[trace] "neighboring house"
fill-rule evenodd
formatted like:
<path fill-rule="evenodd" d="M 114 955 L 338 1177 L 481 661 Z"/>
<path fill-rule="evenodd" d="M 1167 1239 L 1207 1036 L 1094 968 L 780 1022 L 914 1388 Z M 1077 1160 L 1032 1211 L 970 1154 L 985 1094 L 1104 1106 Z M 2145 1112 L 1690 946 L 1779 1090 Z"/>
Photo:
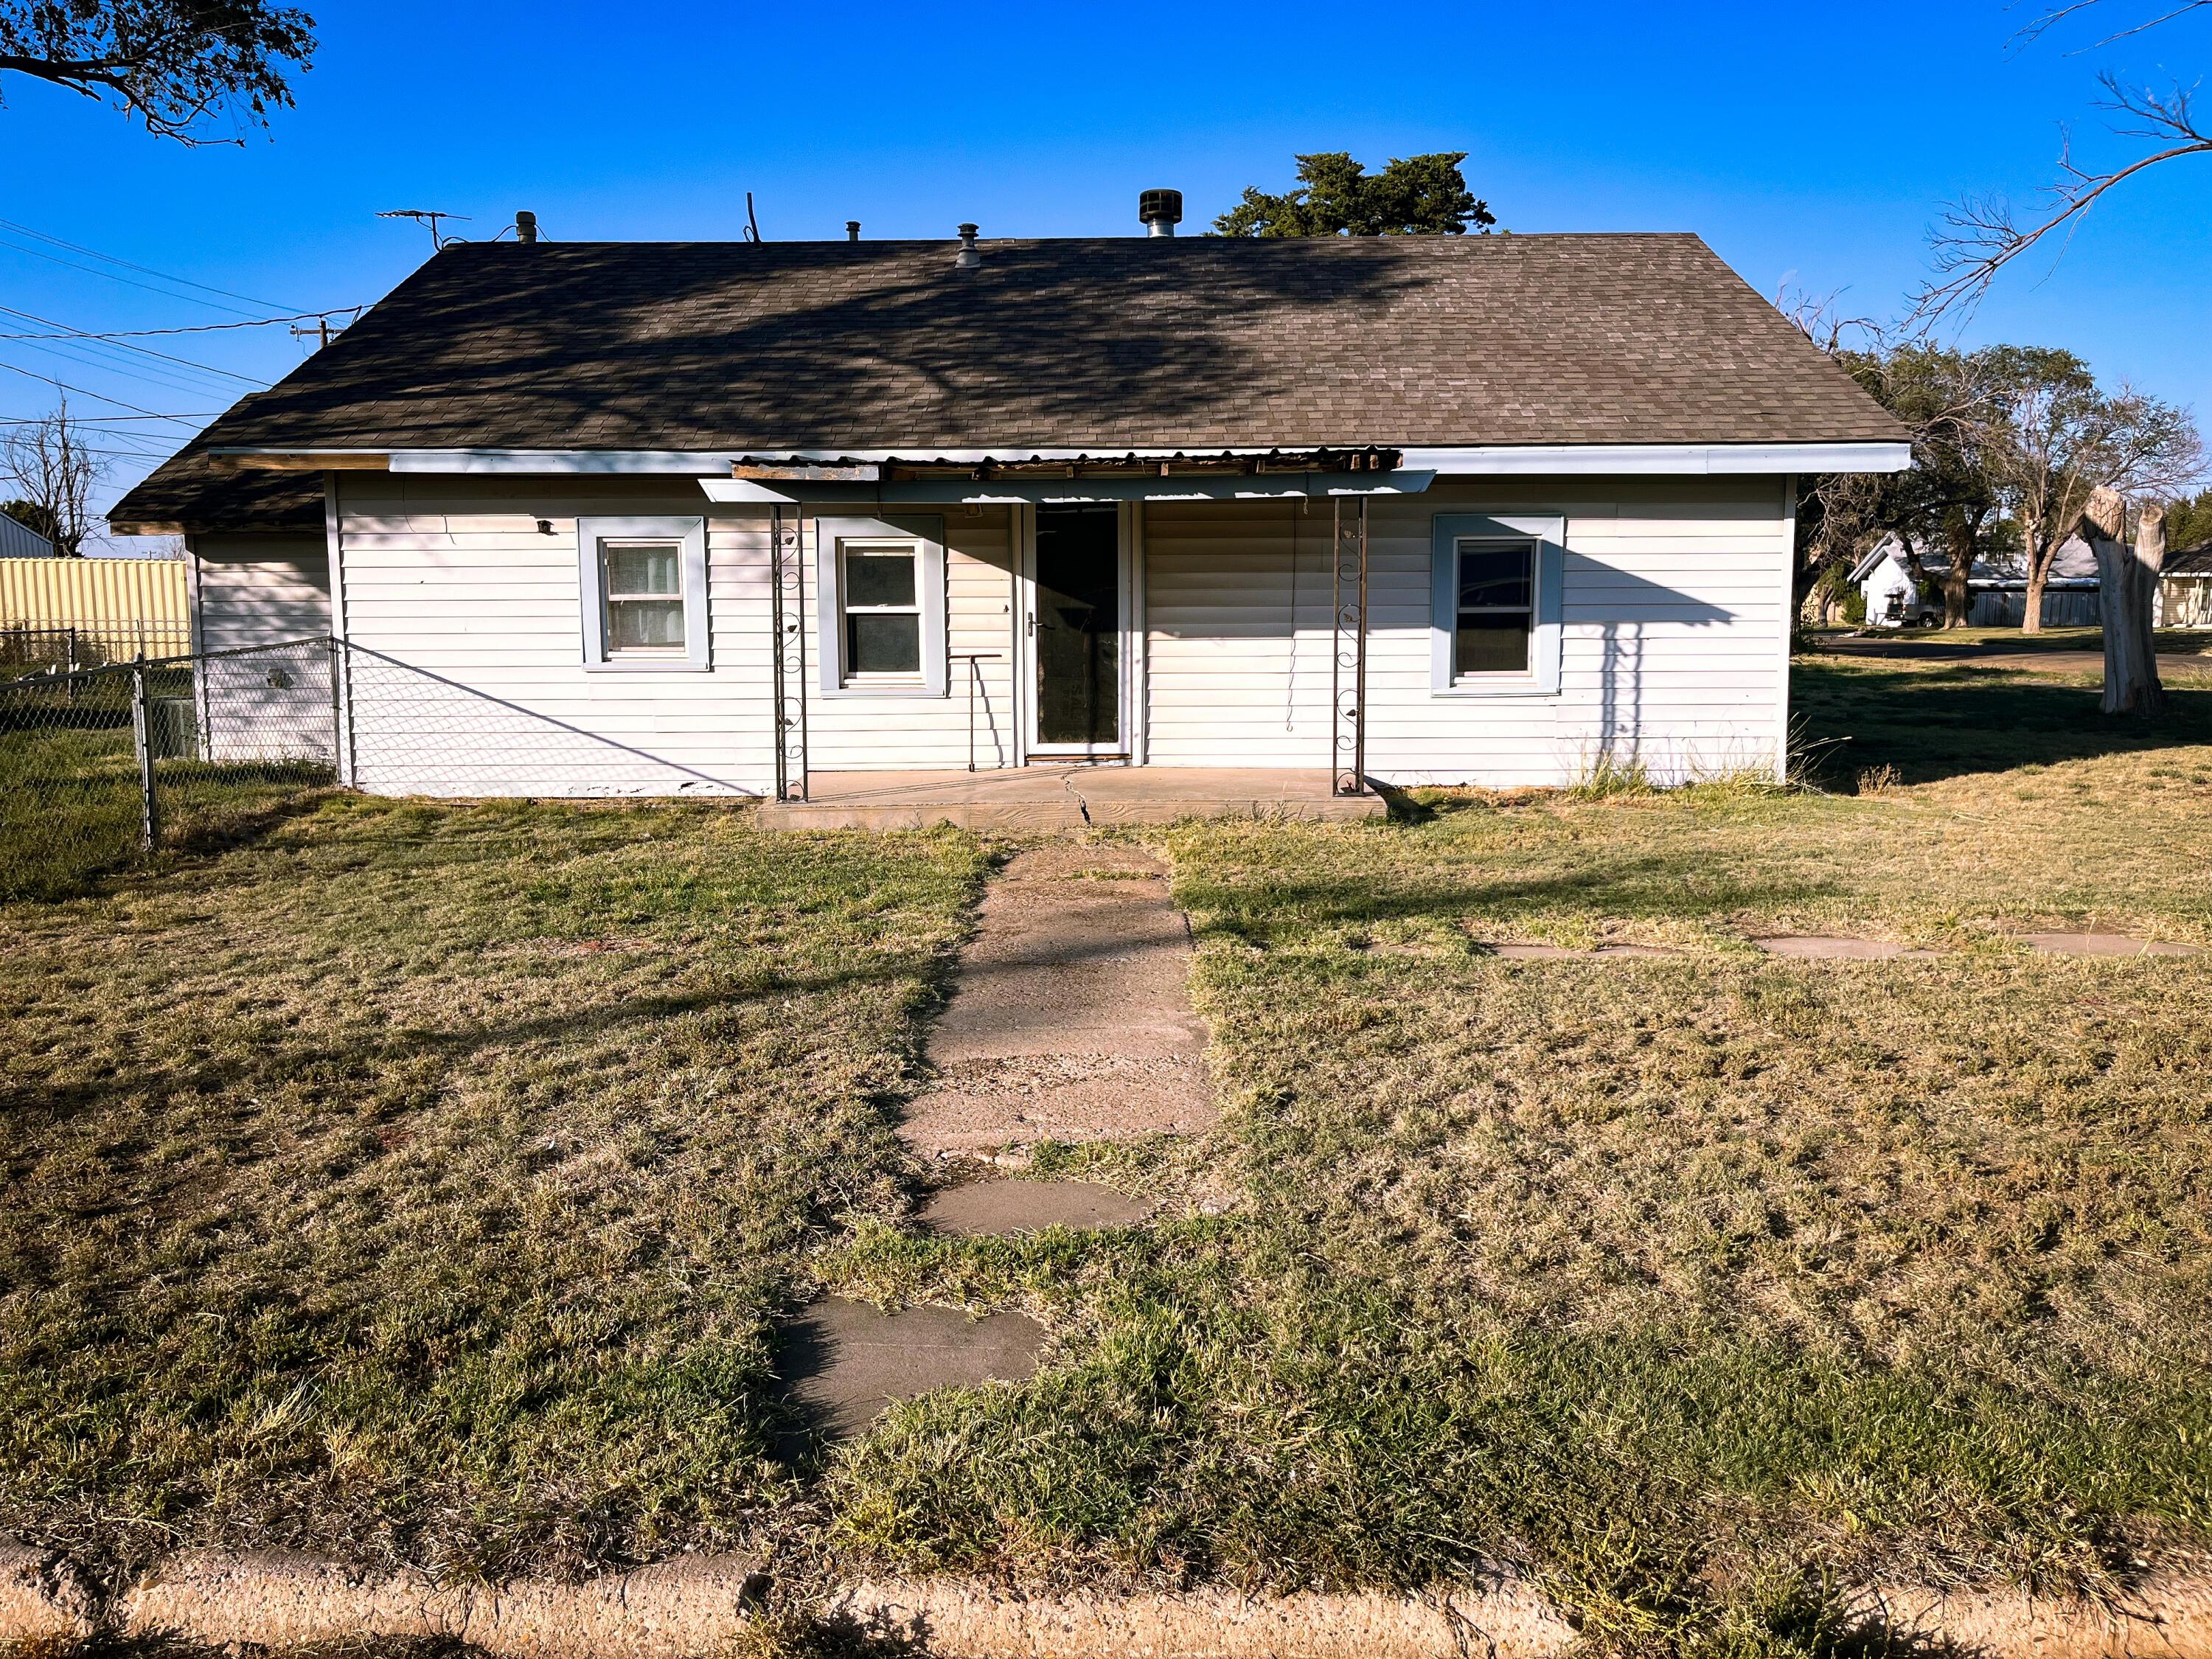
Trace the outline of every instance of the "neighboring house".
<path fill-rule="evenodd" d="M 1932 586 L 1923 593 L 1915 584 L 1900 541 L 1893 535 L 1886 537 L 1854 567 L 1850 578 L 1866 599 L 1866 621 L 1869 626 L 1890 627 L 1939 623 L 1946 614 L 1940 586 L 1951 568 L 1948 559 L 1934 551 L 1922 556 L 1920 563 Z M 2094 552 L 2081 537 L 2069 537 L 2056 551 L 2044 598 L 2042 620 L 2045 626 L 2096 626 L 2102 614 Z M 1977 558 L 1967 583 L 1972 598 L 1966 624 L 1977 627 L 2019 626 L 2025 616 L 2027 581 L 2016 559 L 2010 562 Z"/>
<path fill-rule="evenodd" d="M 2168 552 L 2162 566 L 2159 587 L 2156 626 L 2173 628 L 2212 628 L 2212 543 L 2197 547 Z"/>
<path fill-rule="evenodd" d="M 1247 240 L 1163 237 L 950 243 L 477 244 L 445 249 L 281 385 L 240 404 L 125 498 L 111 523 L 188 538 L 201 640 L 210 647 L 329 629 L 347 639 L 343 773 L 364 788 L 449 794 L 769 793 L 818 773 L 1069 763 L 1348 771 L 1361 738 L 1366 776 L 1398 783 L 1561 784 L 1610 755 L 1665 778 L 1784 763 L 1796 473 L 1905 467 L 1907 434 L 1692 235 Z"/>
<path fill-rule="evenodd" d="M 44 559 L 57 557 L 57 550 L 51 540 L 4 513 L 0 513 L 0 559 Z"/>

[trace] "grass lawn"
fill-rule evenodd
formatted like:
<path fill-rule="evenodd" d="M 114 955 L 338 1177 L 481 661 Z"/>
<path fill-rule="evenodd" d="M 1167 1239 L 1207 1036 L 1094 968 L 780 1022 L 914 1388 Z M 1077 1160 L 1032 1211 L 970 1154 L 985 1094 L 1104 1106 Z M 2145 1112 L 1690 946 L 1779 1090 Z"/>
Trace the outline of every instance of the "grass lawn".
<path fill-rule="evenodd" d="M 1800 704 L 1826 793 L 1430 799 L 1419 823 L 1185 825 L 1165 835 L 1200 941 L 1197 994 L 1214 1027 L 1224 1123 L 1205 1142 L 1058 1152 L 1043 1163 L 1161 1195 L 1165 1219 L 1138 1233 L 920 1239 L 902 1224 L 923 1178 L 889 1130 L 991 850 L 964 836 L 768 837 L 712 809 L 432 808 L 334 799 L 243 848 L 62 902 L 0 909 L 7 1200 L 0 1215 L 0 1527 L 120 1557 L 197 1542 L 282 1543 L 495 1571 L 653 1556 L 687 1544 L 772 1548 L 787 1582 L 860 1571 L 973 1571 L 1034 1582 L 1434 1584 L 1499 1557 L 1537 1573 L 1607 1648 L 1755 1652 L 1820 1646 L 1840 1582 L 1994 1577 L 2106 1589 L 2212 1539 L 2212 958 L 2081 960 L 2032 956 L 2008 933 L 2081 922 L 2212 944 L 2212 691 L 2182 690 L 2157 728 L 2106 727 L 2082 685 L 1982 671 L 1820 659 L 1800 666 Z M 1036 1313 L 1054 1336 L 1030 1383 L 912 1402 L 818 1471 L 774 1463 L 769 1322 L 815 1289 Z M 1884 935 L 1943 947 L 1939 960 L 1843 964 L 1768 960 L 1744 937 L 1792 929 Z M 1668 959 L 1504 963 L 1476 948 L 1503 938 L 1669 944 Z"/>

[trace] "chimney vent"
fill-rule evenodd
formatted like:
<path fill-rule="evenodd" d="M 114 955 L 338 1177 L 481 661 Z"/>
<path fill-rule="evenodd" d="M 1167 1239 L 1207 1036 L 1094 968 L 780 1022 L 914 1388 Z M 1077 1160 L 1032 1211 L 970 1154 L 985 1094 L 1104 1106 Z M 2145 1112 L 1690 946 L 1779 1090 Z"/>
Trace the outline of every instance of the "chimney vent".
<path fill-rule="evenodd" d="M 1148 228 L 1149 237 L 1175 237 L 1176 226 L 1183 218 L 1183 203 L 1182 191 L 1173 189 L 1151 189 L 1140 192 L 1139 219 Z"/>
<path fill-rule="evenodd" d="M 533 210 L 517 210 L 514 220 L 518 242 L 525 244 L 535 243 L 538 239 L 538 222 Z"/>
<path fill-rule="evenodd" d="M 844 222 L 848 241 L 858 242 L 860 239 L 861 221 L 849 220 Z"/>
<path fill-rule="evenodd" d="M 964 270 L 978 268 L 981 263 L 981 254 L 976 244 L 979 228 L 973 222 L 964 222 L 957 227 L 961 246 L 956 257 L 956 268 Z"/>

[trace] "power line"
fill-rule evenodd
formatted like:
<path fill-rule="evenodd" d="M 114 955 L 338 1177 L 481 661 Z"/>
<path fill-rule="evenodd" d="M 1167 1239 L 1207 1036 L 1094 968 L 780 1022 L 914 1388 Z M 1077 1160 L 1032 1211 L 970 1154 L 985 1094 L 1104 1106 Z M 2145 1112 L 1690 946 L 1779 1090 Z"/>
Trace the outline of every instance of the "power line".
<path fill-rule="evenodd" d="M 69 343 L 61 344 L 19 343 L 40 352 L 61 358 L 64 362 L 187 397 L 204 397 L 211 391 L 223 390 L 209 383 L 211 377 L 195 381 L 185 380 L 177 373 L 164 370 L 161 366 L 117 362 L 114 359 L 87 355 L 83 349 Z"/>
<path fill-rule="evenodd" d="M 60 338 L 89 340 L 112 340 L 246 329 L 317 320 L 348 313 L 359 313 L 368 307 L 364 304 L 331 308 L 323 312 L 307 312 L 245 321 L 151 329 L 107 331 L 70 331 L 56 334 L 13 333 L 0 332 L 0 341 Z"/>
<path fill-rule="evenodd" d="M 44 337 L 91 341 L 110 349 L 133 352 L 211 374 L 217 375 L 265 389 L 268 383 L 222 368 L 120 341 L 109 341 L 101 337 L 68 333 Z M 67 326 L 51 319 L 0 304 L 0 313 L 64 331 Z"/>
<path fill-rule="evenodd" d="M 48 234 L 11 221 L 0 218 L 0 228 L 76 252 L 167 282 L 239 300 L 266 308 L 281 309 L 284 302 L 264 300 L 180 277 Z"/>
<path fill-rule="evenodd" d="M 190 424 L 186 417 L 161 414 L 112 397 L 67 383 L 11 363 L 0 361 L 0 368 L 56 387 L 60 390 L 94 398 L 153 419 Z"/>

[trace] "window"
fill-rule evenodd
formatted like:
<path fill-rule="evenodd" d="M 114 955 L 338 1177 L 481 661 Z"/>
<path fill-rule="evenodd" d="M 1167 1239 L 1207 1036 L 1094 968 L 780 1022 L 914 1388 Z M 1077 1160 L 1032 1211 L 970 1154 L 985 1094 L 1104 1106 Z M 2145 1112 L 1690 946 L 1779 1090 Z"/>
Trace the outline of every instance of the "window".
<path fill-rule="evenodd" d="M 1536 544 L 1504 544 L 1464 538 L 1456 542 L 1457 576 L 1454 649 L 1454 680 L 1472 674 L 1528 674 L 1534 633 Z"/>
<path fill-rule="evenodd" d="M 628 653 L 680 653 L 684 645 L 684 607 L 680 576 L 680 545 L 673 543 L 608 544 L 602 544 L 605 652 L 610 656 Z"/>
<path fill-rule="evenodd" d="M 827 696 L 944 696 L 947 678 L 944 520 L 933 514 L 879 518 L 823 518 L 814 522 L 821 695 Z"/>
<path fill-rule="evenodd" d="M 1565 520 L 1553 517 L 1462 514 L 1437 515 L 1435 521 L 1432 690 L 1437 694 L 1477 696 L 1546 695 L 1558 691 Z"/>
<path fill-rule="evenodd" d="M 848 682 L 875 676 L 920 677 L 921 621 L 917 568 L 921 556 L 915 543 L 845 543 L 840 546 Z"/>
<path fill-rule="evenodd" d="M 698 518 L 580 519 L 578 523 L 584 665 L 589 670 L 605 672 L 691 672 L 709 668 L 704 520 Z"/>

